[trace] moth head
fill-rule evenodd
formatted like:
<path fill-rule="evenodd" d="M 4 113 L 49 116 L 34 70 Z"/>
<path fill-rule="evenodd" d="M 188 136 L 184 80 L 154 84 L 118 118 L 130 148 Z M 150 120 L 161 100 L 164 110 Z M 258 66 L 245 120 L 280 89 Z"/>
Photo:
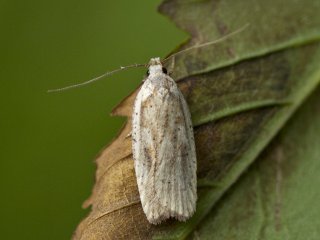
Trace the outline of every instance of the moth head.
<path fill-rule="evenodd" d="M 163 67 L 159 57 L 155 58 L 151 58 L 148 64 L 148 68 L 147 75 L 149 76 L 151 74 L 167 74 L 167 72 L 166 68 Z"/>

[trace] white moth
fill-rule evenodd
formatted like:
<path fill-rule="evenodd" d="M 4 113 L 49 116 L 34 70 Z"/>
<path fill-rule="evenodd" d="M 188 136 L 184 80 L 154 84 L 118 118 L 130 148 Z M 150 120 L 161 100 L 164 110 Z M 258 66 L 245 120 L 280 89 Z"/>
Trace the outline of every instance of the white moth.
<path fill-rule="evenodd" d="M 140 197 L 143 209 L 149 222 L 153 224 L 158 224 L 169 218 L 174 218 L 184 222 L 191 217 L 195 211 L 197 198 L 196 157 L 195 146 L 191 118 L 187 104 L 182 94 L 173 79 L 167 74 L 160 61 L 160 58 L 152 58 L 147 65 L 149 69 L 149 73 L 136 97 L 133 109 L 132 122 L 132 147 L 135 169 Z M 145 64 L 133 64 L 104 74 L 85 82 L 61 88 L 50 90 L 47 92 L 58 92 L 86 85 L 123 70 L 135 67 L 145 67 Z M 222 37 L 216 40 L 194 46 L 173 54 L 164 60 L 167 60 L 184 52 L 218 43 L 244 30 L 250 24 L 246 24 L 241 28 Z"/>
<path fill-rule="evenodd" d="M 153 224 L 157 224 L 171 217 L 181 221 L 185 221 L 191 217 L 195 211 L 197 198 L 196 157 L 193 129 L 191 118 L 187 104 L 182 94 L 173 79 L 167 74 L 160 61 L 160 58 L 152 58 L 149 63 L 149 75 L 145 80 L 135 100 L 132 118 L 132 146 L 135 169 L 140 196 L 143 209 L 149 222 Z"/>

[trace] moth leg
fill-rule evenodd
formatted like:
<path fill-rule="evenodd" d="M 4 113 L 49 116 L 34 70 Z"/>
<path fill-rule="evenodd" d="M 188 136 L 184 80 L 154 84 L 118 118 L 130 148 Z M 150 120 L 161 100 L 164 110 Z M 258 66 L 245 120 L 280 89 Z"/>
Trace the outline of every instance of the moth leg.
<path fill-rule="evenodd" d="M 132 131 L 131 131 L 126 135 L 125 139 L 133 137 L 132 136 Z"/>
<path fill-rule="evenodd" d="M 125 139 L 133 137 L 132 136 L 132 132 L 130 131 L 124 138 Z"/>

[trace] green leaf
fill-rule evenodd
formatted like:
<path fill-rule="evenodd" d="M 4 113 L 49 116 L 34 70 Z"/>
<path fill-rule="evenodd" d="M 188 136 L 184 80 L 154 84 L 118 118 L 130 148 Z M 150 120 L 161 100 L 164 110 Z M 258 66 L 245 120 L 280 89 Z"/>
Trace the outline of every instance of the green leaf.
<path fill-rule="evenodd" d="M 320 6 L 320 2 L 311 0 L 301 1 L 284 1 L 272 0 L 268 1 L 256 0 L 235 1 L 231 0 L 220 1 L 210 0 L 165 0 L 160 7 L 160 11 L 171 18 L 180 28 L 191 34 L 191 39 L 183 47 L 193 46 L 197 44 L 204 43 L 217 39 L 249 23 L 249 27 L 237 35 L 221 43 L 203 48 L 197 48 L 190 52 L 177 56 L 175 60 L 176 67 L 174 73 L 174 79 L 178 80 L 184 77 L 217 69 L 246 59 L 264 55 L 268 53 L 278 51 L 286 48 L 308 43 L 320 39 L 320 32 L 319 28 L 320 22 L 319 12 Z"/>
<path fill-rule="evenodd" d="M 319 159 L 320 155 L 319 141 L 320 131 L 320 101 L 319 97 L 320 89 L 317 90 L 300 109 L 265 151 L 261 153 L 258 159 L 241 178 L 219 202 L 205 219 L 201 223 L 193 235 L 193 239 L 208 239 L 212 240 L 219 239 L 257 239 L 262 240 L 279 239 L 283 240 L 290 239 L 303 239 L 314 240 L 319 239 L 320 233 L 320 177 L 319 173 L 320 165 Z"/>

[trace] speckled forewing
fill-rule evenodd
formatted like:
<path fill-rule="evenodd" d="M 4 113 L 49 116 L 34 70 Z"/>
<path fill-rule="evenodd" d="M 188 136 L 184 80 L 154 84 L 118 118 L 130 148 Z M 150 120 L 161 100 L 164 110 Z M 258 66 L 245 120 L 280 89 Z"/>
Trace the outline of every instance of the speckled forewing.
<path fill-rule="evenodd" d="M 183 96 L 174 81 L 168 75 L 163 74 L 147 78 L 140 90 L 135 101 L 133 112 L 132 139 L 133 143 L 133 155 L 135 163 L 135 168 L 140 196 L 143 209 L 147 217 L 150 222 L 156 224 L 170 217 L 184 221 L 190 217 L 194 212 L 197 198 L 196 189 L 196 157 L 192 124 L 188 107 Z"/>

